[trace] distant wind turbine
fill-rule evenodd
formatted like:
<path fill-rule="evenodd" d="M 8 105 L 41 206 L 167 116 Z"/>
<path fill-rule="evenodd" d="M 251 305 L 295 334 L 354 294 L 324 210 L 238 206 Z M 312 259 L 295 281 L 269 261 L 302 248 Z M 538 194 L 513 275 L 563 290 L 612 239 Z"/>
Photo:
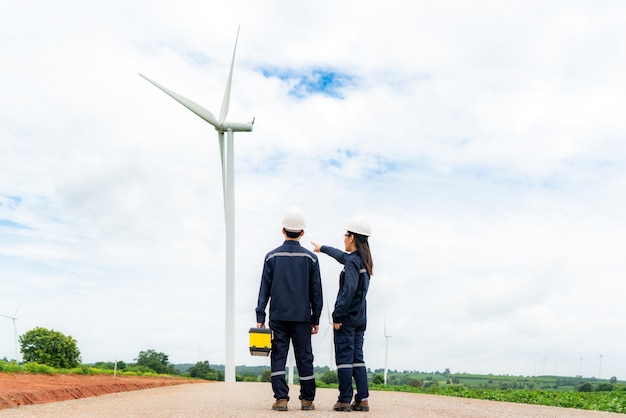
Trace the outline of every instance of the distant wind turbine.
<path fill-rule="evenodd" d="M 322 346 L 327 334 L 333 327 L 332 317 L 328 303 L 328 299 L 326 298 L 328 324 L 321 338 L 320 343 L 320 347 Z M 331 371 L 333 368 L 334 348 L 334 344 L 332 338 L 329 345 L 330 349 L 329 363 L 328 366 Z"/>
<path fill-rule="evenodd" d="M 603 359 L 604 355 L 602 354 L 600 354 L 600 358 L 598 378 L 601 378 L 602 364 Z"/>
<path fill-rule="evenodd" d="M 11 319 L 13 323 L 14 333 L 15 355 L 15 361 L 19 363 L 18 352 L 19 354 L 18 347 L 18 336 L 16 324 L 16 320 L 18 319 L 18 312 L 20 308 L 21 304 L 21 302 L 20 302 L 13 316 L 6 315 L 0 314 L 0 316 Z"/>
<path fill-rule="evenodd" d="M 386 323 L 386 317 L 384 321 L 384 322 L 384 326 L 385 346 L 385 359 L 384 380 L 384 385 L 387 385 L 388 365 L 387 367 L 388 353 L 388 342 L 390 337 L 392 336 L 387 334 Z"/>
<path fill-rule="evenodd" d="M 582 367 L 583 357 L 580 357 L 579 362 L 580 362 L 579 365 L 579 376 L 583 377 L 582 376 Z"/>
<path fill-rule="evenodd" d="M 231 122 L 226 120 L 229 106 L 233 69 L 239 32 L 238 30 L 225 91 L 222 103 L 219 119 L 214 116 L 211 112 L 194 102 L 160 85 L 142 74 L 138 74 L 201 118 L 213 126 L 218 133 L 222 171 L 222 179 L 224 203 L 225 225 L 226 302 L 225 327 L 225 382 L 235 382 L 235 340 L 234 333 L 235 329 L 234 318 L 234 242 L 235 219 L 234 212 L 234 132 L 249 132 L 253 130 L 254 118 L 250 123 Z M 226 142 L 223 136 L 226 132 Z"/>

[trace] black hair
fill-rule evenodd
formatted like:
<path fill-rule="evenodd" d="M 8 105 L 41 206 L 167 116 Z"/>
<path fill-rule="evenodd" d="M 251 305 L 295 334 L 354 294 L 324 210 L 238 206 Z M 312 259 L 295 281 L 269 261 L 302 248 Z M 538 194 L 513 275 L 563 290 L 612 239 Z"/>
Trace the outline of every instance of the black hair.
<path fill-rule="evenodd" d="M 361 258 L 366 270 L 368 275 L 372 276 L 373 272 L 373 262 L 368 241 L 368 237 L 354 232 L 349 231 L 347 232 L 355 237 L 355 243 L 357 252 Z"/>
<path fill-rule="evenodd" d="M 285 229 L 284 228 L 285 234 L 286 236 L 291 239 L 295 239 L 297 238 L 301 235 L 302 231 L 303 230 L 301 230 L 297 232 L 289 231 Z"/>

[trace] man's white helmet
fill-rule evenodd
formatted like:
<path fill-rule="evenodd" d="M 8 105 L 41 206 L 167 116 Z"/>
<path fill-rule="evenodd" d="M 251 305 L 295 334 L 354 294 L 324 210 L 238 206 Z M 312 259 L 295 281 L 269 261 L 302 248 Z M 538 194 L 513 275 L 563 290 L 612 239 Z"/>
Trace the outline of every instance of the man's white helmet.
<path fill-rule="evenodd" d="M 345 229 L 346 229 L 347 231 L 370 237 L 372 231 L 371 227 L 367 219 L 363 216 L 354 216 L 348 223 Z"/>
<path fill-rule="evenodd" d="M 289 207 L 285 213 L 282 220 L 282 225 L 285 230 L 291 232 L 300 232 L 306 228 L 306 224 L 305 217 L 303 212 L 300 208 L 296 207 Z"/>

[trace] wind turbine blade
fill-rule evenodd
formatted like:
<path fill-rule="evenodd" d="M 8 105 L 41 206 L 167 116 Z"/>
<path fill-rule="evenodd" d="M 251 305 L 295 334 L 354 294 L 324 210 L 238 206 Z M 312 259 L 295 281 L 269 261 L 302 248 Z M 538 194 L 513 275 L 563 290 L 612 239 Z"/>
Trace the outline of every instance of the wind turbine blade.
<path fill-rule="evenodd" d="M 320 341 L 320 346 L 323 341 L 324 341 L 327 334 L 331 327 L 329 325 L 324 332 Z"/>
<path fill-rule="evenodd" d="M 328 299 L 326 296 L 326 304 L 327 310 L 328 322 L 331 327 L 333 323 L 332 316 L 330 309 L 330 305 L 328 303 Z"/>
<path fill-rule="evenodd" d="M 212 125 L 217 129 L 221 128 L 220 124 L 212 113 L 206 109 L 194 102 L 164 87 L 140 73 L 139 74 L 140 76 L 164 92 L 197 115 L 204 120 Z"/>
<path fill-rule="evenodd" d="M 17 320 L 18 316 L 18 312 L 21 306 L 22 302 L 21 301 L 18 305 L 18 306 L 15 312 L 14 316 Z"/>
<path fill-rule="evenodd" d="M 220 113 L 219 122 L 222 123 L 224 122 L 228 112 L 229 107 L 230 95 L 231 90 L 233 69 L 238 39 L 240 27 L 238 27 L 238 31 L 237 33 L 235 45 L 232 57 L 230 69 L 223 100 L 221 109 Z"/>
<path fill-rule="evenodd" d="M 222 177 L 223 195 L 224 203 L 226 200 L 226 175 L 225 158 L 224 137 L 224 133 L 220 132 L 218 135 L 220 151 L 220 155 L 222 172 Z"/>

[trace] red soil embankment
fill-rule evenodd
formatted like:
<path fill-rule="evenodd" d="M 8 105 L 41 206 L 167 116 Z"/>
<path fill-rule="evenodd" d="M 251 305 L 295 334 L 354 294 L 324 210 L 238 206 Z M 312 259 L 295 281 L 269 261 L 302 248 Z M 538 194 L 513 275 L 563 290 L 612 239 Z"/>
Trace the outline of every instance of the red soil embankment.
<path fill-rule="evenodd" d="M 199 383 L 204 383 L 208 381 L 182 379 L 174 377 L 115 376 L 105 375 L 38 375 L 18 373 L 0 373 L 0 409 L 16 407 L 21 405 L 40 404 L 103 395 L 113 393 L 184 384 Z"/>

